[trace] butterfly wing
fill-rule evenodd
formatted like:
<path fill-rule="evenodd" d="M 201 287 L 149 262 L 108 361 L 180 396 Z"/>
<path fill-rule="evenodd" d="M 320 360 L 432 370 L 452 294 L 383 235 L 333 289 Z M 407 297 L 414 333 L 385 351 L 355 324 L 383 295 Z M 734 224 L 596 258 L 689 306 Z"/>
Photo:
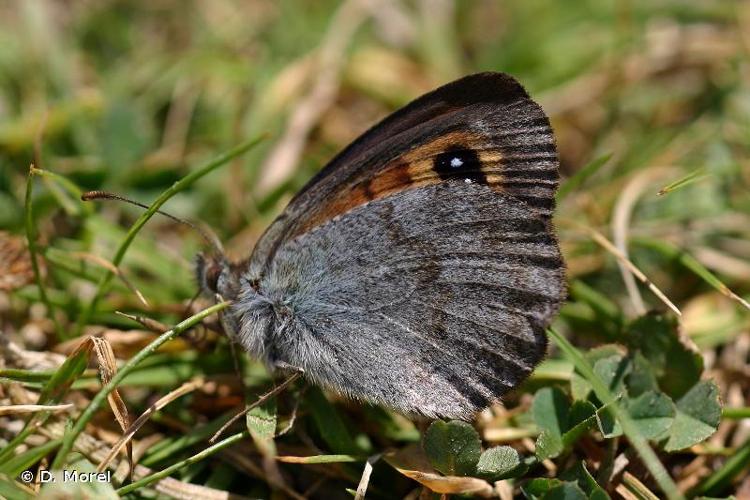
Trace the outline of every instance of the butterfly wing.
<path fill-rule="evenodd" d="M 273 363 L 282 362 L 302 368 L 313 381 L 352 397 L 427 416 L 466 417 L 494 401 L 525 378 L 544 355 L 546 344 L 544 330 L 558 309 L 564 294 L 563 265 L 550 220 L 557 180 L 557 159 L 547 118 L 513 79 L 504 75 L 486 74 L 466 78 L 425 96 L 371 130 L 338 157 L 293 202 L 269 231 L 252 257 L 245 286 L 234 308 L 243 345 Z M 410 107 L 419 111 L 416 122 L 409 117 Z"/>
<path fill-rule="evenodd" d="M 375 125 L 342 151 L 297 194 L 256 245 L 249 263 L 254 275 L 261 275 L 282 242 L 289 240 L 359 205 L 384 197 L 408 187 L 413 188 L 442 181 L 453 176 L 482 178 L 493 188 L 512 194 L 543 216 L 550 216 L 554 207 L 553 192 L 558 182 L 558 162 L 552 132 L 545 114 L 513 77 L 502 73 L 480 73 L 459 79 L 420 97 Z M 464 151 L 473 153 L 462 169 L 434 168 L 437 157 L 451 150 L 459 153 Z"/>

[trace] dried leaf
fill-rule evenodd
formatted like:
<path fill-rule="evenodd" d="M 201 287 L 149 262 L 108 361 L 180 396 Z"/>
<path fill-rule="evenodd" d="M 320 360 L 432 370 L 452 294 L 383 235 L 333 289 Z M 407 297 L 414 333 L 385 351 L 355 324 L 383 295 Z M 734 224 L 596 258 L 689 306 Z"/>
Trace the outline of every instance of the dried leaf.
<path fill-rule="evenodd" d="M 433 469 L 419 444 L 414 444 L 395 452 L 391 453 L 384 456 L 385 461 L 402 474 L 418 482 L 435 493 L 446 494 L 471 494 L 481 497 L 488 498 L 494 496 L 494 490 L 489 483 L 481 479 L 471 477 L 443 476 Z"/>
<path fill-rule="evenodd" d="M 88 337 L 93 344 L 99 366 L 101 380 L 103 385 L 108 384 L 117 371 L 117 366 L 115 356 L 111 346 L 105 339 L 94 337 Z M 108 395 L 107 399 L 115 417 L 123 432 L 126 434 L 131 425 L 131 421 L 128 409 L 119 393 L 118 389 L 116 388 Z M 132 442 L 128 440 L 126 450 L 131 469 L 131 473 L 134 465 L 132 458 Z"/>

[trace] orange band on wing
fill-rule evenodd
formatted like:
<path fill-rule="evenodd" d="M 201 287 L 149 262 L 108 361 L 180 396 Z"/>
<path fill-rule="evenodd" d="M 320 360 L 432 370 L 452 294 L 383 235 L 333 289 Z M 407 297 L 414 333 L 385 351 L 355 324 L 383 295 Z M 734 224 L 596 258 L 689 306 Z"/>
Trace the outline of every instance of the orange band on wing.
<path fill-rule="evenodd" d="M 359 181 L 347 191 L 343 191 L 319 208 L 314 215 L 307 220 L 305 226 L 294 232 L 299 234 L 370 201 L 382 198 L 399 191 L 441 182 L 445 177 L 436 168 L 436 158 L 447 151 L 458 148 L 462 150 L 475 152 L 479 161 L 478 167 L 484 183 L 497 190 L 501 189 L 501 170 L 502 155 L 498 149 L 489 149 L 485 141 L 479 135 L 462 132 L 452 132 L 420 145 L 379 168 L 379 172 L 367 179 Z M 461 178 L 463 174 L 459 170 L 455 177 Z"/>

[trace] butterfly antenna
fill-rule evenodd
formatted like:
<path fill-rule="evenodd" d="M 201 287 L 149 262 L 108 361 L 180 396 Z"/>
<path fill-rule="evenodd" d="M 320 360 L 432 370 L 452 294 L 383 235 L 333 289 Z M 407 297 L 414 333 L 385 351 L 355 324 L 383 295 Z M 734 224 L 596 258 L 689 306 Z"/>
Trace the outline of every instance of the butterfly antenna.
<path fill-rule="evenodd" d="M 224 255 L 223 247 L 218 237 L 209 229 L 198 225 L 188 220 L 182 219 L 160 210 L 156 210 L 157 213 L 168 218 L 191 228 L 198 232 L 205 241 L 217 255 Z M 96 190 L 84 193 L 80 196 L 82 201 L 104 200 L 116 200 L 134 205 L 144 209 L 151 208 L 147 205 L 117 194 L 105 191 Z"/>

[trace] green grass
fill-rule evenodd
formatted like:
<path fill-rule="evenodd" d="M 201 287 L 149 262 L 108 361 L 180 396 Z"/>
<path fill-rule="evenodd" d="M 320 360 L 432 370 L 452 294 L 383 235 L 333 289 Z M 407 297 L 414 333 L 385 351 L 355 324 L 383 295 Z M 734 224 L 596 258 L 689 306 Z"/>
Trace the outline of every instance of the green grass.
<path fill-rule="evenodd" d="M 131 483 L 118 476 L 108 495 L 149 496 L 165 475 L 183 482 L 252 497 L 305 495 L 338 499 L 366 486 L 368 498 L 401 498 L 422 487 L 441 492 L 486 491 L 498 479 L 521 498 L 617 498 L 624 490 L 640 498 L 728 496 L 747 483 L 750 448 L 741 427 L 748 416 L 747 352 L 750 288 L 750 90 L 747 85 L 747 14 L 741 2 L 551 1 L 496 2 L 396 1 L 363 14 L 337 0 L 166 2 L 154 4 L 124 1 L 94 3 L 6 2 L 0 9 L 0 274 L 16 283 L 0 293 L 0 334 L 21 352 L 0 343 L 0 405 L 76 402 L 73 413 L 0 414 L 0 495 L 22 499 L 34 493 L 17 480 L 21 470 L 41 464 L 98 463 L 103 457 L 89 439 L 122 432 L 105 401 L 116 387 L 134 417 L 189 380 L 198 388 L 156 412 L 135 436 L 136 443 L 152 440 Z M 377 408 L 340 400 L 298 380 L 232 424 L 214 445 L 208 441 L 230 418 L 277 385 L 259 363 L 232 351 L 225 338 L 202 326 L 185 330 L 215 310 L 203 297 L 188 311 L 196 286 L 191 261 L 205 245 L 198 234 L 170 220 L 152 217 L 158 208 L 211 227 L 234 258 L 245 258 L 258 237 L 293 195 L 326 161 L 375 121 L 421 93 L 462 74 L 496 69 L 514 74 L 549 113 L 556 132 L 564 181 L 558 196 L 557 226 L 568 269 L 569 297 L 554 327 L 549 357 L 535 375 L 467 429 L 453 422 L 432 427 Z M 639 299 L 626 290 L 616 257 L 591 239 L 590 230 L 628 242 L 627 257 L 682 311 L 679 321 L 645 285 L 637 284 Z M 120 363 L 118 373 L 104 387 L 97 380 L 95 355 L 70 343 L 92 333 L 109 340 Z M 81 193 L 99 188 L 149 204 L 147 212 L 122 204 L 80 202 Z M 155 320 L 169 331 L 151 332 L 116 311 Z M 6 251 L 27 243 L 28 255 L 6 265 Z M 330 92 L 312 95 L 322 74 L 334 77 Z M 332 72 L 316 67 L 319 47 Z M 438 444 L 455 435 L 461 451 Z M 640 302 L 661 314 L 639 315 Z M 374 467 L 367 481 L 361 481 L 366 462 Z M 149 299 L 144 307 L 133 288 Z"/>

